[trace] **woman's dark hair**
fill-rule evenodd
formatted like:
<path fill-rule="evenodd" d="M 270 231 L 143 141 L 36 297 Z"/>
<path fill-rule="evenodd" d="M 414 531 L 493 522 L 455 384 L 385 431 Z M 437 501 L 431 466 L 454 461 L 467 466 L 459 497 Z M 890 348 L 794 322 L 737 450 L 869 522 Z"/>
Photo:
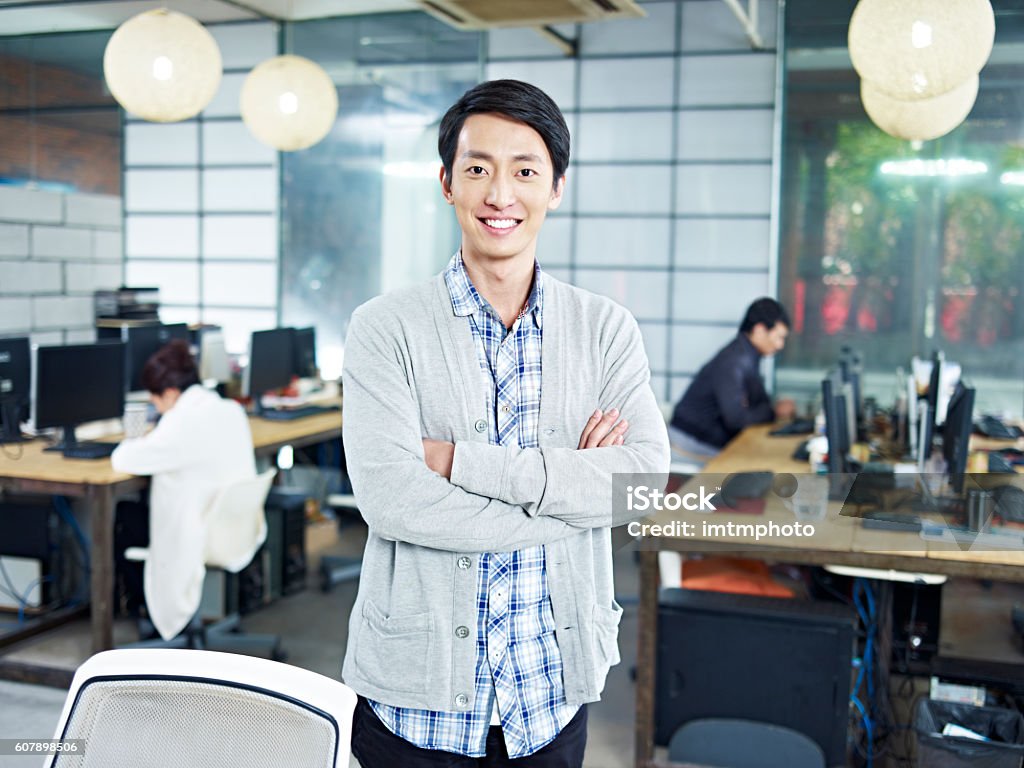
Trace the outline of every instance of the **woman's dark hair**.
<path fill-rule="evenodd" d="M 440 124 L 438 140 L 438 150 L 444 166 L 446 177 L 450 183 L 458 138 L 465 120 L 473 114 L 498 114 L 522 122 L 535 130 L 542 138 L 550 154 L 554 173 L 554 187 L 565 173 L 570 157 L 570 134 L 563 115 L 553 100 L 536 86 L 517 80 L 504 79 L 484 82 L 467 91 L 445 114 Z"/>
<path fill-rule="evenodd" d="M 144 387 L 153 394 L 161 395 L 168 389 L 177 389 L 183 392 L 189 387 L 199 383 L 198 373 L 187 343 L 179 338 L 169 342 L 150 357 L 145 364 L 141 376 Z"/>
<path fill-rule="evenodd" d="M 785 309 L 778 301 L 768 297 L 763 297 L 753 302 L 748 308 L 740 327 L 740 332 L 749 334 L 759 322 L 764 325 L 767 330 L 771 330 L 778 321 L 789 327 L 790 321 Z"/>

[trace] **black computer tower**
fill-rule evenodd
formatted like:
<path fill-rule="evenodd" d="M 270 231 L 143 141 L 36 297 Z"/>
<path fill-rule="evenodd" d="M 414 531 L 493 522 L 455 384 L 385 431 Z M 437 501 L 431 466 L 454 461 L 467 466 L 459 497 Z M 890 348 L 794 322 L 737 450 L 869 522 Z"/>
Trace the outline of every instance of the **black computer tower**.
<path fill-rule="evenodd" d="M 266 507 L 268 523 L 268 535 L 267 544 L 271 554 L 270 577 L 270 593 L 275 596 L 290 594 L 305 588 L 307 568 L 305 546 L 305 492 L 291 491 L 274 487 L 268 497 Z"/>
<path fill-rule="evenodd" d="M 856 638 L 857 617 L 849 607 L 839 604 L 676 589 L 664 590 L 659 603 L 655 711 L 655 741 L 665 746 L 679 727 L 690 720 L 713 717 L 747 719 L 789 727 L 811 737 L 823 749 L 829 765 L 845 765 L 851 672 Z"/>

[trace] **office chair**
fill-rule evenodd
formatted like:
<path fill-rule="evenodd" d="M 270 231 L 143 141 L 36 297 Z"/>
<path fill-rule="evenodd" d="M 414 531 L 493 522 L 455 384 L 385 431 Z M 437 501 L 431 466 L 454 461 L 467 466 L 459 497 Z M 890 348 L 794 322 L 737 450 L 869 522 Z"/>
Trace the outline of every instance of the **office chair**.
<path fill-rule="evenodd" d="M 236 573 L 246 567 L 265 540 L 267 531 L 264 504 L 277 470 L 272 468 L 254 477 L 224 486 L 215 495 L 205 515 L 204 559 L 205 565 Z M 178 648 L 217 649 L 266 656 L 283 662 L 285 656 L 278 635 L 247 634 L 240 631 L 240 615 L 233 613 L 204 628 L 197 615 L 179 636 L 165 640 L 161 638 L 141 641 L 123 646 L 130 649 L 155 648 Z M 148 549 L 132 547 L 126 550 L 125 557 L 130 560 L 145 560 L 148 556 Z"/>
<path fill-rule="evenodd" d="M 322 592 L 329 592 L 335 585 L 349 580 L 358 579 L 361 571 L 361 558 L 326 555 L 321 558 L 320 565 L 320 583 Z M 338 524 L 341 528 L 343 516 L 360 518 L 355 496 L 351 494 L 332 494 L 327 497 L 327 503 L 338 515 Z"/>
<path fill-rule="evenodd" d="M 232 768 L 349 768 L 351 729 L 356 693 L 340 682 L 306 670 L 263 659 L 201 650 L 122 649 L 104 652 L 90 658 L 76 671 L 56 731 L 55 740 L 82 740 L 80 752 L 58 754 L 47 759 L 44 768 L 156 768 L 168 765 Z"/>
<path fill-rule="evenodd" d="M 670 761 L 712 765 L 722 768 L 826 768 L 826 759 L 823 751 L 815 742 L 805 735 L 786 727 L 748 720 L 708 718 L 690 721 L 676 731 L 669 743 L 668 756 Z"/>

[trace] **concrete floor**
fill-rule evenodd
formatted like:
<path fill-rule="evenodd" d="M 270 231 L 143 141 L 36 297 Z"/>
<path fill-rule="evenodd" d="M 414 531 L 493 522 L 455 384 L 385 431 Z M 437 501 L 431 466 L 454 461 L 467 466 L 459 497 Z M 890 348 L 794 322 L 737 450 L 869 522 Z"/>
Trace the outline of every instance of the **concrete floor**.
<path fill-rule="evenodd" d="M 351 554 L 360 552 L 365 534 L 360 525 L 347 528 L 339 541 L 333 525 L 312 528 L 307 542 L 310 567 L 309 588 L 244 617 L 243 626 L 249 632 L 280 633 L 290 663 L 337 679 L 347 636 L 347 619 L 355 594 L 355 582 L 338 585 L 327 595 L 318 590 L 315 567 L 321 554 Z M 625 768 L 632 766 L 635 689 L 630 674 L 636 658 L 637 614 L 637 571 L 631 548 L 619 548 L 616 557 L 617 594 L 625 609 L 620 632 L 622 663 L 611 671 L 601 703 L 591 705 L 589 738 L 584 768 Z M 942 650 L 945 654 L 1023 663 L 1024 657 L 1011 641 L 1010 609 L 1015 602 L 1024 602 L 1024 586 L 1004 584 L 984 585 L 969 580 L 947 584 L 942 627 Z M 64 691 L 0 681 L 0 738 L 50 737 L 58 720 L 64 698 Z M 56 664 L 73 669 L 89 655 L 89 626 L 83 619 L 16 649 L 8 656 L 27 662 Z M 0 756 L 0 768 L 24 768 L 41 765 L 39 758 Z M 127 621 L 115 622 L 115 643 L 126 643 L 135 639 L 135 625 Z M 624 530 L 617 530 L 616 541 L 625 546 Z"/>

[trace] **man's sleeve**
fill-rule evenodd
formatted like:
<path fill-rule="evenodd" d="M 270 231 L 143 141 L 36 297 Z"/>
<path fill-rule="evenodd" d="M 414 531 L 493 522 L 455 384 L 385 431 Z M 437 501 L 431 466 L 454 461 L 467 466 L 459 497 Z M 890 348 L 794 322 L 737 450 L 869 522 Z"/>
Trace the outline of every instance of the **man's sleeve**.
<path fill-rule="evenodd" d="M 402 352 L 393 336 L 358 310 L 353 316 L 345 346 L 343 432 L 348 469 L 361 514 L 376 535 L 389 540 L 400 541 L 436 549 L 464 552 L 487 552 L 508 551 L 548 543 L 578 532 L 564 522 L 552 518 L 538 519 L 527 514 L 520 506 L 468 492 L 429 469 L 424 461 L 419 411 L 408 380 Z"/>
<path fill-rule="evenodd" d="M 486 494 L 523 507 L 530 514 L 542 519 L 556 518 L 579 528 L 609 527 L 622 524 L 637 516 L 622 509 L 612 509 L 612 473 L 668 473 L 670 457 L 666 426 L 650 386 L 648 364 L 637 322 L 624 310 L 605 352 L 602 390 L 596 407 L 604 409 L 617 408 L 629 424 L 624 445 L 582 450 L 571 448 L 517 448 L 470 442 L 457 442 L 452 472 L 452 482 L 474 493 Z"/>
<path fill-rule="evenodd" d="M 730 432 L 736 433 L 749 426 L 774 421 L 774 410 L 761 382 L 756 372 L 749 374 L 739 365 L 735 365 L 720 376 L 720 383 L 715 389 L 715 395 L 723 421 Z M 748 391 L 747 380 L 748 375 L 752 375 L 755 380 Z"/>

